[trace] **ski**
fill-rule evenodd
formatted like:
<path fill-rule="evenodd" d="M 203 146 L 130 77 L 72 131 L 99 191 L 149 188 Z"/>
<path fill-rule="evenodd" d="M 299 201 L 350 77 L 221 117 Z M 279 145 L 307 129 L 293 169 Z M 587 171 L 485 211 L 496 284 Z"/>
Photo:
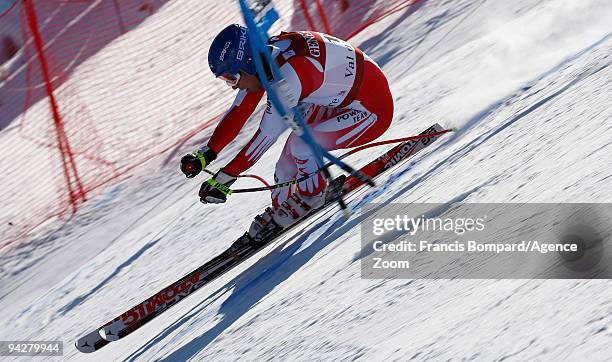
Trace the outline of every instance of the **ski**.
<path fill-rule="evenodd" d="M 76 348 L 83 353 L 90 353 L 100 349 L 109 343 L 125 337 L 178 303 L 182 300 L 213 280 L 234 268 L 277 238 L 327 207 L 337 201 L 338 197 L 350 194 L 364 184 L 363 180 L 351 175 L 347 176 L 343 175 L 333 180 L 330 189 L 338 191 L 329 195 L 323 207 L 314 211 L 299 223 L 288 229 L 270 229 L 265 231 L 262 237 L 255 241 L 249 237 L 247 232 L 228 249 L 180 279 L 164 288 L 149 298 L 129 309 L 114 319 L 80 338 L 75 343 Z M 439 138 L 446 131 L 438 124 L 434 124 L 419 135 L 434 135 L 400 143 L 360 169 L 363 173 L 372 178 L 379 176 L 391 168 L 407 160 Z"/>

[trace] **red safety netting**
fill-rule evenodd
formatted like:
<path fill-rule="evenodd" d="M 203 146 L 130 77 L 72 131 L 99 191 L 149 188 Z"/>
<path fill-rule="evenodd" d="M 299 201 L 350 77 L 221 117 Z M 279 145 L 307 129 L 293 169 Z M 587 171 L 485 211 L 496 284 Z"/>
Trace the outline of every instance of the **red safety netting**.
<path fill-rule="evenodd" d="M 0 0 L 0 196 L 3 206 L 0 212 L 0 248 L 9 245 L 51 218 L 72 216 L 96 190 L 154 156 L 164 152 L 214 124 L 218 114 L 224 111 L 231 97 L 228 90 L 213 86 L 206 62 L 208 46 L 221 26 L 241 20 L 235 1 L 149 0 Z M 307 0 L 279 1 L 277 6 L 287 30 L 314 29 L 344 38 L 349 38 L 386 15 L 421 1 L 417 0 Z"/>

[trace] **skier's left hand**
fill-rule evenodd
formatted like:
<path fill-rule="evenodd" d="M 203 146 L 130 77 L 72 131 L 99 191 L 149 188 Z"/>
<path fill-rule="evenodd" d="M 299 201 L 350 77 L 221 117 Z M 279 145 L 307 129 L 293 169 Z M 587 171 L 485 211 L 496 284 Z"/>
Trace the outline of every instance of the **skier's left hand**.
<path fill-rule="evenodd" d="M 229 188 L 235 181 L 237 177 L 228 174 L 222 171 L 224 170 L 219 170 L 215 176 L 203 183 L 200 189 L 199 195 L 201 203 L 224 203 L 227 199 L 227 195 L 231 194 L 231 189 Z"/>
<path fill-rule="evenodd" d="M 181 166 L 180 164 L 181 171 L 185 174 L 187 178 L 192 178 L 196 176 L 209 164 L 217 157 L 216 153 L 208 147 L 204 147 L 191 154 L 187 154 L 181 158 Z"/>

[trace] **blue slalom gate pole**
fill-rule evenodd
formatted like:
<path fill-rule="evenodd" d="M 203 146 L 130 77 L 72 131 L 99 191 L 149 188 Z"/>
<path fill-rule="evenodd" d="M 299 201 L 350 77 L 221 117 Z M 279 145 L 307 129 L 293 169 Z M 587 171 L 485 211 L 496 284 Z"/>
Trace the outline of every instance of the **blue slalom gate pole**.
<path fill-rule="evenodd" d="M 278 93 L 282 94 L 287 87 L 287 83 L 283 78 L 278 65 L 272 57 L 267 45 L 268 36 L 267 32 L 272 25 L 279 17 L 270 0 L 255 0 L 254 9 L 249 8 L 246 0 L 239 0 L 240 5 L 248 31 L 257 73 L 272 105 L 281 115 L 285 121 L 293 130 L 312 150 L 317 162 L 322 165 L 326 159 L 370 186 L 374 186 L 373 180 L 351 167 L 321 147 L 312 135 L 301 112 L 295 107 L 291 108 L 284 102 Z M 272 83 L 268 81 L 264 67 L 264 61 L 268 64 L 272 73 Z M 323 174 L 329 183 L 332 179 L 328 169 L 324 169 Z M 341 198 L 339 201 L 342 208 L 347 208 Z M 256 23 L 255 16 L 259 18 Z"/>

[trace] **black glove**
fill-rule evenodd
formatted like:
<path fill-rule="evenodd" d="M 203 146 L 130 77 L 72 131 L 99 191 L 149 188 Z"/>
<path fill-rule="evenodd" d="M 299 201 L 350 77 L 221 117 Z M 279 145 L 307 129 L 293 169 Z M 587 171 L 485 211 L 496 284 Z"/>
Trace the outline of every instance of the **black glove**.
<path fill-rule="evenodd" d="M 219 170 L 215 176 L 203 183 L 199 191 L 200 201 L 203 203 L 222 203 L 226 202 L 227 198 L 232 192 L 229 187 L 234 183 L 237 178 L 226 173 L 221 170 Z"/>
<path fill-rule="evenodd" d="M 208 147 L 204 147 L 191 154 L 184 155 L 181 159 L 181 171 L 185 174 L 187 178 L 192 178 L 199 174 L 201 171 L 217 157 L 217 154 Z"/>

